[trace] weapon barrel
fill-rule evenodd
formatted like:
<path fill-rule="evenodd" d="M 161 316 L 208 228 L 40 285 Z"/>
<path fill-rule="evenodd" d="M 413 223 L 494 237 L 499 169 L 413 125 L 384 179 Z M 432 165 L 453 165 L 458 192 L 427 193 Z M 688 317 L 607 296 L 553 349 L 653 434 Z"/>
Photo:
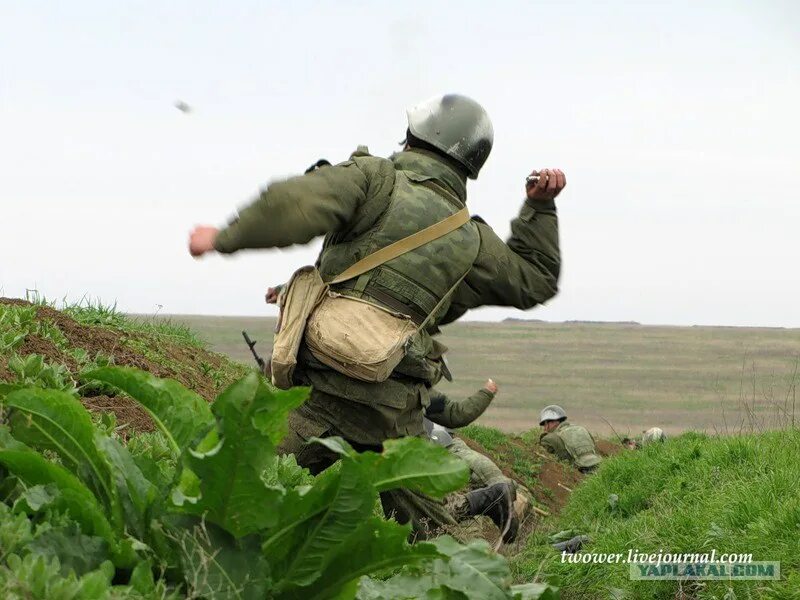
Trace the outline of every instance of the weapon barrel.
<path fill-rule="evenodd" d="M 246 331 L 243 330 L 242 333 L 243 337 L 251 352 L 255 360 L 258 365 L 263 371 L 265 366 L 265 362 L 263 358 L 256 352 L 255 347 L 256 341 L 250 339 L 250 338 Z"/>

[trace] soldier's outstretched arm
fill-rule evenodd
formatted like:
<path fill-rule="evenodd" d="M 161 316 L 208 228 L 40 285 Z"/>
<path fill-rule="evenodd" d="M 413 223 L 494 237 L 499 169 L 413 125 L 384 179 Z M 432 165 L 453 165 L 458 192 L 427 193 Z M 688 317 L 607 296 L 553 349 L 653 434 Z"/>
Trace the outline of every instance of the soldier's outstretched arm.
<path fill-rule="evenodd" d="M 560 269 L 560 256 L 555 198 L 567 183 L 561 170 L 543 170 L 538 184 L 528 184 L 527 196 L 518 216 L 511 223 L 511 235 L 505 244 L 488 225 L 479 221 L 478 226 L 481 237 L 481 248 L 471 271 L 454 293 L 450 307 L 441 324 L 453 322 L 470 309 L 486 305 L 511 306 L 521 309 L 528 309 L 553 297 L 558 291 L 557 285 Z"/>
<path fill-rule="evenodd" d="M 306 243 L 319 236 L 349 228 L 359 208 L 371 198 L 393 185 L 394 169 L 391 162 L 381 158 L 365 156 L 336 165 L 323 167 L 303 175 L 272 183 L 248 206 L 240 211 L 238 218 L 218 232 L 212 228 L 199 228 L 191 235 L 190 250 L 195 256 L 212 249 L 225 253 L 231 253 L 241 249 L 282 247 Z M 212 248 L 207 247 L 209 240 L 202 240 L 203 230 L 207 232 Z M 200 230 L 198 245 L 193 243 Z"/>
<path fill-rule="evenodd" d="M 488 383 L 494 385 L 490 379 L 486 386 L 467 398 L 460 400 L 453 400 L 443 393 L 433 388 L 429 391 L 430 403 L 424 414 L 429 420 L 444 427 L 451 428 L 459 428 L 470 424 L 483 414 L 490 404 L 496 394 L 496 386 L 492 390 Z"/>

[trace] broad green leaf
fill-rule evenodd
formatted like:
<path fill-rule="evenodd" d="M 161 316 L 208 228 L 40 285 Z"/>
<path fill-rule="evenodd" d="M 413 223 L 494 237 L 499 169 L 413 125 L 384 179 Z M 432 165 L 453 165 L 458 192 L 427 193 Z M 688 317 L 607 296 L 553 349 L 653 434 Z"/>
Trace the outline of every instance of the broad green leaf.
<path fill-rule="evenodd" d="M 373 472 L 374 485 L 379 492 L 402 487 L 423 493 L 436 498 L 441 498 L 448 493 L 464 487 L 469 482 L 469 470 L 465 462 L 455 457 L 445 449 L 420 438 L 409 437 L 384 441 L 384 451 L 380 455 L 370 452 L 359 454 L 357 459 Z"/>
<path fill-rule="evenodd" d="M 169 379 L 160 379 L 144 371 L 127 367 L 105 367 L 82 374 L 88 380 L 95 380 L 104 382 L 122 390 L 142 405 L 162 432 L 166 435 L 175 451 L 179 452 L 214 423 L 214 419 L 208 404 L 201 396 L 187 389 L 176 381 Z"/>
<path fill-rule="evenodd" d="M 140 540 L 127 535 L 117 541 L 116 545 L 112 550 L 114 564 L 120 568 L 130 569 L 137 564 L 144 556 L 152 554 L 152 548 Z M 157 523 L 153 520 L 152 524 Z"/>
<path fill-rule="evenodd" d="M 31 552 L 43 555 L 49 558 L 57 557 L 59 561 L 62 575 L 67 575 L 71 569 L 79 576 L 99 568 L 102 563 L 109 558 L 109 546 L 107 541 L 98 537 L 85 535 L 74 525 L 68 525 L 60 527 L 51 528 L 38 535 L 28 544 L 27 549 Z"/>
<path fill-rule="evenodd" d="M 530 583 L 510 586 L 513 600 L 559 600 L 559 596 L 558 589 L 549 585 L 541 583 Z"/>
<path fill-rule="evenodd" d="M 153 484 L 147 480 L 126 448 L 116 440 L 96 433 L 95 438 L 97 448 L 104 456 L 110 467 L 110 471 L 121 505 L 127 530 L 141 538 L 145 537 L 150 518 L 151 508 L 157 495 L 157 491 Z"/>
<path fill-rule="evenodd" d="M 25 483 L 32 486 L 39 485 L 54 484 L 60 493 L 53 501 L 52 505 L 65 512 L 80 525 L 84 533 L 101 537 L 113 545 L 115 541 L 111 526 L 104 515 L 102 508 L 90 490 L 68 470 L 47 460 L 36 452 L 29 450 L 15 450 L 5 449 L 0 451 L 0 463 Z"/>
<path fill-rule="evenodd" d="M 7 395 L 17 390 L 22 388 L 23 386 L 16 384 L 9 384 L 0 382 L 0 402 Z"/>
<path fill-rule="evenodd" d="M 156 588 L 151 562 L 146 560 L 138 563 L 132 572 L 129 580 L 129 584 L 131 588 L 143 596 L 149 597 L 155 594 Z"/>
<path fill-rule="evenodd" d="M 133 460 L 146 479 L 151 482 L 162 495 L 168 491 L 174 477 L 174 472 L 169 469 L 163 469 L 163 462 L 158 462 L 147 455 L 133 455 Z"/>
<path fill-rule="evenodd" d="M 215 455 L 222 447 L 222 440 L 217 429 L 211 429 L 201 441 L 196 446 L 187 448 L 188 452 L 193 456 L 201 459 L 206 457 Z"/>
<path fill-rule="evenodd" d="M 35 485 L 28 488 L 21 493 L 19 497 L 14 503 L 14 512 L 34 513 L 53 503 L 60 494 L 60 490 L 53 484 Z"/>
<path fill-rule="evenodd" d="M 11 430 L 15 438 L 31 446 L 56 452 L 64 465 L 80 478 L 105 502 L 110 511 L 114 522 L 120 525 L 121 511 L 116 491 L 111 483 L 107 465 L 97 450 L 94 440 L 95 430 L 88 412 L 71 394 L 55 390 L 28 388 L 9 393 L 4 403 L 13 410 L 10 419 Z"/>
<path fill-rule="evenodd" d="M 255 413 L 253 417 L 253 424 L 260 431 L 268 435 L 273 445 L 277 446 L 284 437 L 288 431 L 287 418 L 290 412 L 305 402 L 309 395 L 311 388 L 303 387 L 297 387 L 287 390 L 276 390 L 269 387 L 263 379 L 259 377 L 259 392 L 265 399 L 262 405 Z"/>
<path fill-rule="evenodd" d="M 340 437 L 336 436 L 330 436 L 332 437 L 321 438 L 313 437 L 308 440 L 309 443 L 316 443 L 325 447 L 335 453 L 343 457 L 354 457 L 358 454 L 347 441 Z"/>
<path fill-rule="evenodd" d="M 434 561 L 433 575 L 435 580 L 451 589 L 467 594 L 474 594 L 482 598 L 506 598 L 511 579 L 509 567 L 506 558 L 493 552 L 488 544 L 482 540 L 473 541 L 466 545 L 460 544 L 448 536 L 443 536 L 433 542 L 439 552 L 449 557 L 449 560 L 441 559 Z"/>
<path fill-rule="evenodd" d="M 14 438 L 11 434 L 9 428 L 5 425 L 0 425 L 0 449 L 27 450 L 31 449 L 25 444 Z"/>
<path fill-rule="evenodd" d="M 180 551 L 180 560 L 184 578 L 193 597 L 200 597 L 212 600 L 260 600 L 266 597 L 267 588 L 269 580 L 269 568 L 266 561 L 258 551 L 258 539 L 253 536 L 244 537 L 238 540 L 215 525 L 195 520 L 185 519 L 175 531 L 174 536 Z"/>
<path fill-rule="evenodd" d="M 468 600 L 473 597 L 448 588 L 442 585 L 436 585 L 428 578 L 419 578 L 406 575 L 401 577 L 394 577 L 388 580 L 378 580 L 367 577 L 363 577 L 360 581 L 355 600 Z"/>
<path fill-rule="evenodd" d="M 224 390 L 213 405 L 213 411 L 218 423 L 217 431 L 206 436 L 197 447 L 190 449 L 184 456 L 185 465 L 199 480 L 199 494 L 193 482 L 183 473 L 177 495 L 173 492 L 173 498 L 183 503 L 182 511 L 204 517 L 223 528 L 238 538 L 260 530 L 274 523 L 277 517 L 276 506 L 283 493 L 279 490 L 267 487 L 261 476 L 276 458 L 275 451 L 269 435 L 254 426 L 254 415 L 267 410 L 275 399 L 254 372 Z"/>
<path fill-rule="evenodd" d="M 179 481 L 174 487 L 171 494 L 171 500 L 176 507 L 182 507 L 187 504 L 196 504 L 200 499 L 202 495 L 200 488 L 200 480 L 195 473 L 187 467 L 182 470 Z"/>
<path fill-rule="evenodd" d="M 408 544 L 410 527 L 376 517 L 371 517 L 364 521 L 341 543 L 329 549 L 331 556 L 327 561 L 324 569 L 312 585 L 305 587 L 293 587 L 283 594 L 280 598 L 312 600 L 328 598 L 342 590 L 338 597 L 355 597 L 358 580 L 366 574 L 396 569 L 440 556 L 433 544 L 426 543 Z"/>
<path fill-rule="evenodd" d="M 290 493 L 283 503 L 280 522 L 263 544 L 262 550 L 270 562 L 277 589 L 283 591 L 294 586 L 305 586 L 315 581 L 333 558 L 343 542 L 366 520 L 372 515 L 375 498 L 375 491 L 364 468 L 352 460 L 346 458 L 337 472 L 323 473 L 307 493 L 298 497 L 297 493 Z"/>
<path fill-rule="evenodd" d="M 414 598 L 478 598 L 490 600 L 508 600 L 513 598 L 510 582 L 510 570 L 505 558 L 492 552 L 484 541 L 475 541 L 463 546 L 448 536 L 435 539 L 433 544 L 442 556 L 414 567 L 406 568 L 398 574 L 385 581 L 364 580 L 357 596 L 360 600 L 371 600 L 379 598 L 407 599 Z"/>

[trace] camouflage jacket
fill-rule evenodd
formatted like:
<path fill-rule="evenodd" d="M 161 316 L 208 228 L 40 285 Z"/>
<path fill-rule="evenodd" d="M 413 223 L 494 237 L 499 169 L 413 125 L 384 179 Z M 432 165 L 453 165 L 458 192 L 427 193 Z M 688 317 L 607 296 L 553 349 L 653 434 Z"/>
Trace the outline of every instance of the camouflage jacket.
<path fill-rule="evenodd" d="M 555 455 L 558 459 L 571 462 L 572 458 L 565 445 L 564 441 L 558 433 L 559 429 L 563 429 L 569 425 L 568 421 L 564 421 L 554 430 L 548 433 L 544 431 L 540 436 L 540 444 L 549 452 Z"/>
<path fill-rule="evenodd" d="M 576 467 L 583 468 L 589 466 L 593 466 L 600 462 L 600 458 L 597 454 L 591 434 L 582 427 L 578 426 L 573 426 L 567 421 L 563 421 L 554 431 L 547 433 L 541 433 L 540 440 L 541 445 L 551 453 L 556 455 L 559 459 L 573 463 Z M 574 447 L 568 448 L 568 441 L 565 437 L 569 438 L 569 432 L 565 432 L 567 428 L 580 429 L 582 438 L 586 440 L 586 445 L 592 448 L 580 450 Z"/>
<path fill-rule="evenodd" d="M 215 245 L 218 251 L 228 253 L 247 248 L 268 248 L 304 244 L 319 236 L 326 236 L 322 257 L 335 251 L 338 246 L 369 239 L 390 206 L 397 172 L 402 170 L 407 179 L 430 181 L 443 188 L 463 206 L 466 201 L 466 178 L 434 153 L 416 149 L 398 153 L 390 159 L 371 156 L 359 150 L 346 162 L 272 184 L 239 214 L 239 218 L 219 233 Z M 485 222 L 474 216 L 470 226 L 479 234 L 477 252 L 464 279 L 451 296 L 450 301 L 428 329 L 435 334 L 438 326 L 456 320 L 470 309 L 485 305 L 511 306 L 526 310 L 556 295 L 560 263 L 556 210 L 553 202 L 532 203 L 525 201 L 517 218 L 511 222 L 511 237 L 504 243 Z M 429 388 L 437 382 L 436 373 L 422 373 L 413 368 L 400 369 L 385 383 L 366 383 L 354 380 L 320 365 L 302 347 L 295 382 L 312 386 L 326 399 L 317 401 L 314 396 L 301 408 L 308 416 L 329 424 L 338 434 L 358 443 L 375 444 L 388 438 L 422 434 L 422 412 L 429 403 Z M 426 339 L 420 354 L 431 364 L 436 364 L 443 348 Z M 423 273 L 418 281 L 411 281 L 412 287 L 438 287 L 426 284 Z M 351 263 L 363 256 L 351 251 Z M 320 268 L 324 276 L 327 261 L 321 259 Z M 349 266 L 340 261 L 331 271 Z"/>

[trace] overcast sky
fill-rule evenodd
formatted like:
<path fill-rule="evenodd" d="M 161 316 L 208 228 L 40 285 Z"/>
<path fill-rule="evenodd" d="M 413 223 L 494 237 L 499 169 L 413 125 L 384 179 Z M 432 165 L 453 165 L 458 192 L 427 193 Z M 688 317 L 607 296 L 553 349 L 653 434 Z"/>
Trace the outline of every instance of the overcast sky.
<path fill-rule="evenodd" d="M 524 176 L 533 168 L 561 167 L 569 183 L 559 199 L 563 260 L 560 295 L 526 315 L 507 309 L 482 309 L 469 318 L 492 319 L 513 316 L 545 319 L 634 320 L 648 323 L 800 326 L 800 236 L 800 3 L 794 1 L 644 2 L 274 2 L 256 1 L 214 2 L 36 2 L 0 2 L 0 292 L 21 297 L 31 287 L 52 298 L 95 296 L 129 311 L 226 314 L 273 314 L 263 303 L 263 290 L 314 259 L 319 244 L 288 251 L 260 251 L 195 261 L 186 252 L 187 233 L 197 223 L 221 224 L 270 180 L 301 172 L 320 157 L 339 163 L 361 143 L 380 156 L 394 152 L 405 131 L 405 107 L 442 91 L 470 94 L 487 108 L 495 125 L 495 147 L 478 181 L 469 183 L 469 206 L 504 236 L 522 201 Z M 173 107 L 178 99 L 194 107 L 188 115 Z"/>

